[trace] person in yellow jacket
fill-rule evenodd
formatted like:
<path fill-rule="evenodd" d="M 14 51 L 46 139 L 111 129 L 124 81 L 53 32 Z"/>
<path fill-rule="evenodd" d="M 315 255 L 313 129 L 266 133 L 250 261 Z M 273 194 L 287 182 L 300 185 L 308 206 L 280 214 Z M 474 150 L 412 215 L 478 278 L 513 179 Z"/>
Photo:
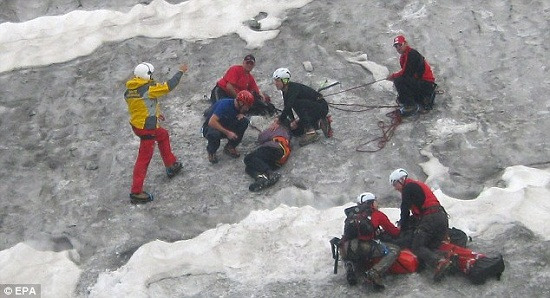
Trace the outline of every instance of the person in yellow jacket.
<path fill-rule="evenodd" d="M 134 132 L 140 139 L 140 145 L 138 155 L 134 166 L 132 183 L 130 197 L 132 203 L 146 203 L 153 200 L 153 195 L 143 191 L 143 186 L 149 164 L 153 155 L 155 142 L 157 142 L 161 157 L 166 168 L 167 177 L 171 178 L 178 174 L 182 168 L 182 164 L 178 162 L 171 149 L 169 134 L 167 130 L 161 127 L 159 121 L 165 120 L 161 113 L 158 101 L 159 97 L 167 94 L 177 86 L 182 77 L 183 73 L 187 72 L 187 65 L 181 65 L 178 72 L 169 80 L 163 83 L 159 83 L 153 80 L 153 75 L 154 69 L 153 65 L 147 62 L 142 62 L 135 67 L 134 72 L 134 77 L 126 82 L 126 90 L 124 95 L 128 108 L 130 119 L 130 124 Z"/>

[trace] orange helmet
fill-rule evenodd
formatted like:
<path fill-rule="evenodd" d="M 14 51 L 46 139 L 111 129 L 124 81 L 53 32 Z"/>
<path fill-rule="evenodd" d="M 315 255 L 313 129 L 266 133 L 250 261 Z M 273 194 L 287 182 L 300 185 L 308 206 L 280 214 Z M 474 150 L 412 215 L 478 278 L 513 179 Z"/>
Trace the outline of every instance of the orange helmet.
<path fill-rule="evenodd" d="M 241 102 L 245 105 L 249 106 L 249 107 L 253 105 L 254 101 L 254 97 L 250 92 L 246 90 L 241 90 L 237 95 L 237 100 Z"/>

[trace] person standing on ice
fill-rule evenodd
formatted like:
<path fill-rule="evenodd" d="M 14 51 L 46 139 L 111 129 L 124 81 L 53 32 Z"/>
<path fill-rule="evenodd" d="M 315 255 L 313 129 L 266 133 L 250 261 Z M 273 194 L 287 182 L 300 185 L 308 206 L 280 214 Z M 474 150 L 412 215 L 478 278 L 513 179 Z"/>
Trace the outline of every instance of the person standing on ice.
<path fill-rule="evenodd" d="M 153 196 L 143 190 L 143 186 L 149 164 L 153 156 L 155 143 L 157 143 L 161 157 L 166 168 L 166 175 L 171 178 L 178 174 L 182 168 L 182 164 L 178 162 L 171 149 L 170 139 L 168 131 L 160 126 L 160 121 L 164 120 L 158 101 L 161 96 L 165 95 L 174 89 L 180 81 L 182 76 L 188 69 L 187 65 L 181 65 L 178 72 L 167 82 L 159 83 L 153 80 L 154 66 L 147 62 L 142 62 L 135 67 L 134 72 L 134 77 L 126 82 L 126 89 L 124 96 L 127 105 L 130 118 L 130 124 L 136 136 L 140 137 L 140 144 L 137 158 L 134 166 L 133 175 L 133 180 L 131 188 L 130 197 L 131 202 L 135 204 L 140 203 L 146 203 L 153 200 Z"/>
<path fill-rule="evenodd" d="M 448 216 L 445 210 L 431 190 L 425 183 L 408 178 L 408 172 L 402 168 L 398 168 L 391 173 L 389 177 L 389 182 L 395 189 L 401 193 L 401 209 L 399 225 L 401 231 L 407 231 L 410 227 L 412 221 L 416 221 L 416 225 L 414 229 L 411 249 L 424 264 L 434 269 L 434 281 L 438 282 L 448 273 L 452 265 L 452 261 L 448 258 L 442 257 L 434 251 L 447 239 L 448 227 Z"/>
<path fill-rule="evenodd" d="M 291 75 L 290 71 L 286 68 L 278 68 L 273 74 L 273 78 L 276 88 L 282 92 L 284 104 L 284 108 L 280 116 L 276 119 L 275 124 L 279 123 L 285 120 L 289 120 L 292 133 L 297 136 L 302 136 L 299 142 L 300 146 L 304 146 L 317 141 L 320 138 L 315 130 L 321 128 L 326 138 L 332 137 L 331 119 L 328 115 L 329 110 L 328 104 L 320 93 L 309 87 L 300 83 L 290 81 Z M 295 111 L 297 118 L 293 115 Z"/>
<path fill-rule="evenodd" d="M 378 210 L 378 203 L 374 194 L 367 192 L 360 194 L 357 198 L 357 206 L 350 207 L 345 209 L 346 218 L 344 224 L 344 234 L 340 242 L 342 257 L 345 263 L 347 281 L 351 285 L 357 284 L 357 272 L 364 272 L 367 282 L 371 283 L 378 290 L 385 289 L 382 281 L 382 277 L 395 261 L 399 255 L 400 249 L 398 246 L 388 243 L 379 241 L 378 236 L 382 230 L 389 235 L 396 238 L 400 232 L 384 213 Z M 380 261 L 369 269 L 365 268 L 367 262 L 372 259 L 380 258 Z"/>
<path fill-rule="evenodd" d="M 416 50 L 410 47 L 402 34 L 394 38 L 393 46 L 400 55 L 399 63 L 402 69 L 389 75 L 386 79 L 394 82 L 394 85 L 398 93 L 398 103 L 402 106 L 399 110 L 400 114 L 404 117 L 412 115 L 420 111 L 427 111 L 432 109 L 433 103 L 433 98 L 436 86 L 434 76 L 430 66 L 423 56 Z"/>

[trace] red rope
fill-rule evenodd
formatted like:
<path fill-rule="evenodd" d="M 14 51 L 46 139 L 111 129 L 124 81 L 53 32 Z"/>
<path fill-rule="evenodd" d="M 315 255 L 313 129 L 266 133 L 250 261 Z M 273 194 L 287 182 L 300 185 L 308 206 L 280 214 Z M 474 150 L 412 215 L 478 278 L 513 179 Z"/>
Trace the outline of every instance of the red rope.
<path fill-rule="evenodd" d="M 393 136 L 395 131 L 399 124 L 401 124 L 402 120 L 401 116 L 398 109 L 395 109 L 394 111 L 386 113 L 386 116 L 390 118 L 390 124 L 388 125 L 382 120 L 378 122 L 378 126 L 382 132 L 382 136 L 373 139 L 367 142 L 360 145 L 356 148 L 356 151 L 361 152 L 368 152 L 373 153 L 379 151 L 384 148 L 386 144 L 390 141 Z M 377 149 L 362 149 L 373 142 L 377 142 Z"/>
<path fill-rule="evenodd" d="M 379 151 L 384 148 L 386 144 L 390 141 L 393 136 L 395 131 L 399 124 L 403 121 L 399 112 L 399 105 L 367 105 L 351 103 L 328 103 L 331 108 L 347 112 L 363 112 L 375 109 L 384 108 L 391 108 L 395 109 L 391 112 L 386 113 L 386 116 L 390 118 L 390 124 L 388 125 L 383 121 L 379 121 L 377 125 L 382 130 L 382 136 L 373 139 L 369 141 L 358 146 L 356 149 L 357 152 L 368 152 L 373 153 Z M 374 142 L 377 142 L 377 149 L 363 149 L 368 145 Z M 349 109 L 345 108 L 342 108 L 342 106 L 346 107 L 350 107 Z"/>

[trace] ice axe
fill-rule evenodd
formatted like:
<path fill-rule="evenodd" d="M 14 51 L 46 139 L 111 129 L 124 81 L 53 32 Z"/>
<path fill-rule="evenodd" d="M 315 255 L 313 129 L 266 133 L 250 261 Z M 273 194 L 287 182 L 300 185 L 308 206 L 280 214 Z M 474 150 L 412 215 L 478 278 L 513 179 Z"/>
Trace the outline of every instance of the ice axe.
<path fill-rule="evenodd" d="M 327 86 L 324 86 L 318 89 L 317 91 L 320 92 L 324 90 L 328 89 L 337 85 L 342 84 L 338 81 L 337 81 L 335 82 L 334 82 L 331 84 Z"/>

